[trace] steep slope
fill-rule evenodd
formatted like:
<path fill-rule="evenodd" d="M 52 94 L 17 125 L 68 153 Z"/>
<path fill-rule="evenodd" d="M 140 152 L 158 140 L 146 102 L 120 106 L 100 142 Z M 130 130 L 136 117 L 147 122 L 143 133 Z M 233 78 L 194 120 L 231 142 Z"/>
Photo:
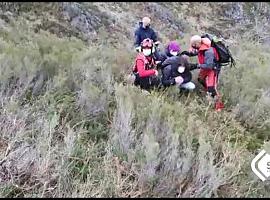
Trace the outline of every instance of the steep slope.
<path fill-rule="evenodd" d="M 264 3 L 102 3 L 1 3 L 0 36 L 1 91 L 0 124 L 0 194 L 4 197 L 246 197 L 269 197 L 268 183 L 260 181 L 253 173 L 250 168 L 251 161 L 259 150 L 268 147 L 263 143 L 269 140 L 270 124 L 270 90 L 269 73 L 270 51 L 267 45 L 269 26 L 269 4 Z M 133 47 L 133 33 L 140 18 L 146 13 L 151 17 L 153 27 L 158 31 L 160 39 L 164 44 L 173 39 L 179 40 L 183 49 L 188 48 L 189 37 L 193 34 L 208 31 L 226 37 L 237 60 L 237 68 L 224 70 L 221 77 L 221 90 L 226 106 L 225 112 L 214 113 L 205 102 L 204 98 L 195 93 L 180 97 L 174 87 L 162 94 L 155 92 L 148 97 L 138 89 L 130 85 L 123 86 L 122 81 L 132 66 L 135 53 Z"/>

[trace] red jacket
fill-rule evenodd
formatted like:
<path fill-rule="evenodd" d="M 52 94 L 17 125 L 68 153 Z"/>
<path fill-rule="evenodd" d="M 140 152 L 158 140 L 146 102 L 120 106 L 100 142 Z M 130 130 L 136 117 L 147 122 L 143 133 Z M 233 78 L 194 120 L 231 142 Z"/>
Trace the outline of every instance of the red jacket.
<path fill-rule="evenodd" d="M 146 57 L 143 53 L 139 53 L 136 58 L 135 65 L 133 69 L 134 72 L 138 72 L 140 78 L 148 77 L 153 75 L 155 74 L 155 70 L 153 69 L 149 69 L 152 68 L 154 65 L 155 67 L 155 62 L 153 58 L 154 57 Z"/>
<path fill-rule="evenodd" d="M 204 52 L 205 50 L 209 50 L 211 47 L 211 41 L 207 38 L 202 38 L 202 44 L 198 51 L 198 60 L 199 64 L 204 64 L 205 62 L 205 56 Z M 215 48 L 213 48 L 214 55 L 217 61 L 219 58 L 218 54 Z"/>

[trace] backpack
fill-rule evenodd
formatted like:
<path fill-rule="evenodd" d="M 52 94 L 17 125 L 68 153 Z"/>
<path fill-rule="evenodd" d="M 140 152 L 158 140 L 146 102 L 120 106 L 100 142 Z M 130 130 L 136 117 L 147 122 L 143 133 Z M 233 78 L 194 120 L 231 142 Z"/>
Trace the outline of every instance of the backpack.
<path fill-rule="evenodd" d="M 216 62 L 222 66 L 225 66 L 231 64 L 231 68 L 233 66 L 235 66 L 235 61 L 231 54 L 230 49 L 229 51 L 228 46 L 225 45 L 222 38 L 218 38 L 217 36 L 206 33 L 200 37 L 205 38 L 205 37 L 211 40 L 211 46 L 215 48 L 219 56 L 219 60 Z"/>

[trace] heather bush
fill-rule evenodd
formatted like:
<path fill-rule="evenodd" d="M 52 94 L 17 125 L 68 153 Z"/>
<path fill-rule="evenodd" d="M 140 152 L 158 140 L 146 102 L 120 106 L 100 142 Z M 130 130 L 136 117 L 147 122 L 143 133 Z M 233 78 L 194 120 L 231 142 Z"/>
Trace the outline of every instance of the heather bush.
<path fill-rule="evenodd" d="M 268 145 L 264 144 L 269 137 L 270 108 L 269 110 L 269 49 L 262 44 L 241 42 L 241 38 L 236 38 L 240 46 L 232 45 L 232 50 L 237 62 L 236 68 L 223 68 L 220 79 L 220 91 L 227 108 L 222 112 L 214 112 L 198 89 L 187 95 L 180 95 L 176 87 L 169 88 L 164 91 L 154 91 L 148 94 L 131 84 L 122 84 L 134 63 L 135 51 L 123 48 L 128 41 L 111 44 L 110 32 L 106 32 L 106 27 L 100 30 L 98 42 L 85 43 L 74 37 L 61 37 L 41 30 L 35 32 L 36 25 L 25 17 L 29 15 L 25 13 L 15 18 L 10 16 L 9 23 L 0 21 L 0 57 L 1 77 L 0 90 L 0 195 L 4 197 L 265 197 L 269 196 L 266 183 L 262 183 L 251 171 L 250 164 L 256 152 Z M 188 49 L 189 35 L 184 33 L 183 37 L 176 38 L 184 50 Z M 192 33 L 196 33 L 195 28 L 188 28 Z M 130 39 L 123 35 L 118 33 L 122 39 Z M 165 40 L 170 37 L 164 33 Z M 40 18 L 34 23 L 41 23 Z M 194 57 L 191 62 L 197 62 Z M 194 81 L 197 75 L 194 71 Z"/>

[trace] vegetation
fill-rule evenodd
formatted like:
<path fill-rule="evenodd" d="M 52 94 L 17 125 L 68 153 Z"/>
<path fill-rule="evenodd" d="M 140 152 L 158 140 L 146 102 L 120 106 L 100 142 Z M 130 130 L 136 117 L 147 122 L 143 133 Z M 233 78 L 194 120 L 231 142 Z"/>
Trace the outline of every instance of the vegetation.
<path fill-rule="evenodd" d="M 135 53 L 130 49 L 123 48 L 129 37 L 116 33 L 127 40 L 119 40 L 118 45 L 100 40 L 88 44 L 72 35 L 60 37 L 45 30 L 34 31 L 39 20 L 32 22 L 25 17 L 28 11 L 17 17 L 10 17 L 8 22 L 0 21 L 0 64 L 1 68 L 0 99 L 0 196 L 5 197 L 266 197 L 270 195 L 266 183 L 261 182 L 252 172 L 250 166 L 251 161 L 270 138 L 270 84 L 269 75 L 270 49 L 265 45 L 237 35 L 232 39 L 238 42 L 231 47 L 237 61 L 237 68 L 224 68 L 220 80 L 220 87 L 226 106 L 225 112 L 216 113 L 207 104 L 204 96 L 197 91 L 186 96 L 180 96 L 175 88 L 170 88 L 163 93 L 155 91 L 148 96 L 137 88 L 123 82 L 132 65 Z M 177 38 L 183 49 L 188 48 L 189 36 L 187 32 L 183 38 Z M 101 38 L 110 37 L 104 26 L 98 33 Z M 124 7 L 125 12 L 133 13 L 128 6 Z"/>

